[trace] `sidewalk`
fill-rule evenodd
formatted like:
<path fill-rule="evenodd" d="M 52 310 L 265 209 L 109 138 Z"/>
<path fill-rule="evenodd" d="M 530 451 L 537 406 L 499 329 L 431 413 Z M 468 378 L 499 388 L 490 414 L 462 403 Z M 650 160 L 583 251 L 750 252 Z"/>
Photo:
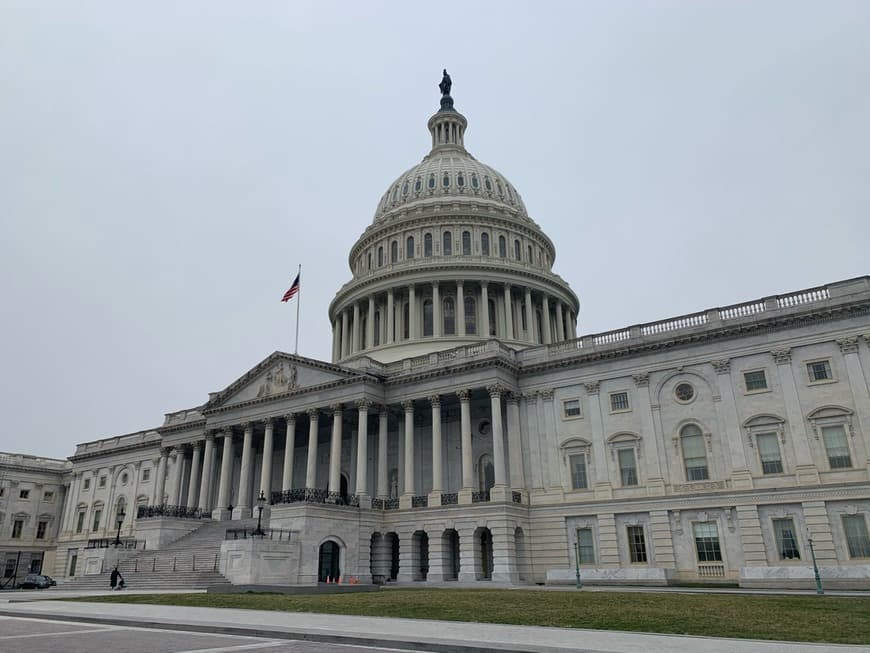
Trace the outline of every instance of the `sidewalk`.
<path fill-rule="evenodd" d="M 62 601 L 30 600 L 29 593 L 11 593 L 0 598 L 0 615 L 44 618 L 140 627 L 152 627 L 201 632 L 280 638 L 408 649 L 422 649 L 446 653 L 486 653 L 498 651 L 541 653 L 587 652 L 592 653 L 630 653 L 664 651 L 676 653 L 819 653 L 823 651 L 870 652 L 870 647 L 663 635 L 610 631 L 569 629 L 387 618 L 210 608 L 123 604 L 81 603 Z M 31 598 L 56 598 L 61 592 L 36 595 Z"/>

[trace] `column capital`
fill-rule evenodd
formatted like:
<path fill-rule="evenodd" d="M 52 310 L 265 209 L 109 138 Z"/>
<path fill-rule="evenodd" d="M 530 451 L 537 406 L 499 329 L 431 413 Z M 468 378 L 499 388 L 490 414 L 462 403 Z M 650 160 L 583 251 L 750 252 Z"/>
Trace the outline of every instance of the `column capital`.
<path fill-rule="evenodd" d="M 287 422 L 295 422 L 297 418 L 297 413 L 292 412 L 284 414 L 284 417 Z"/>
<path fill-rule="evenodd" d="M 319 419 L 319 409 L 315 408 L 311 408 L 306 411 L 306 413 L 310 419 Z"/>
<path fill-rule="evenodd" d="M 224 437 L 230 437 L 230 439 L 233 435 L 233 427 L 231 426 L 227 426 L 222 429 L 223 438 Z"/>
<path fill-rule="evenodd" d="M 632 375 L 633 380 L 637 388 L 638 387 L 648 387 L 649 383 L 649 372 L 644 372 L 638 374 Z"/>
<path fill-rule="evenodd" d="M 585 383 L 584 386 L 587 395 L 598 395 L 600 387 L 600 382 L 596 381 L 594 382 Z"/>
<path fill-rule="evenodd" d="M 246 421 L 241 424 L 241 425 L 245 432 L 252 431 L 255 424 L 251 421 Z"/>
<path fill-rule="evenodd" d="M 791 348 L 780 348 L 771 350 L 771 354 L 776 364 L 780 365 L 785 364 L 789 364 L 791 361 Z"/>
<path fill-rule="evenodd" d="M 431 283 L 434 289 L 435 288 L 439 288 L 440 282 L 437 280 L 433 280 Z"/>
<path fill-rule="evenodd" d="M 525 392 L 521 394 L 522 399 L 528 403 L 536 403 L 537 399 L 538 393 L 537 391 L 531 391 L 529 392 Z"/>
<path fill-rule="evenodd" d="M 388 417 L 389 415 L 389 407 L 385 404 L 379 404 L 378 406 L 378 410 L 379 416 L 384 417 L 384 416 Z"/>
<path fill-rule="evenodd" d="M 498 384 L 493 384 L 486 387 L 487 391 L 492 398 L 498 398 L 505 393 L 506 389 L 502 385 Z"/>
<path fill-rule="evenodd" d="M 462 280 L 460 279 L 455 282 L 457 286 L 457 287 L 461 288 L 464 287 L 464 280 Z"/>
<path fill-rule="evenodd" d="M 455 392 L 457 396 L 461 402 L 469 402 L 471 394 L 471 389 L 461 389 Z"/>
<path fill-rule="evenodd" d="M 168 447 L 161 447 L 160 454 L 161 458 L 166 458 L 170 455 L 171 451 L 172 450 Z"/>
<path fill-rule="evenodd" d="M 214 442 L 215 439 L 215 435 L 216 431 L 212 430 L 209 431 L 205 433 L 205 441 L 207 442 L 209 441 Z"/>
<path fill-rule="evenodd" d="M 366 412 L 370 409 L 373 404 L 372 400 L 366 399 L 358 399 L 355 403 L 356 406 L 359 412 Z"/>
<path fill-rule="evenodd" d="M 488 281 L 483 281 L 483 280 L 479 282 L 482 289 L 487 289 L 488 287 Z"/>
<path fill-rule="evenodd" d="M 517 404 L 518 406 L 521 397 L 520 393 L 508 392 L 505 397 L 505 401 L 509 404 Z"/>
<path fill-rule="evenodd" d="M 431 395 L 427 397 L 428 400 L 433 408 L 440 407 L 441 403 L 441 396 L 436 394 L 437 395 Z"/>
<path fill-rule="evenodd" d="M 203 445 L 203 443 L 201 440 L 197 440 L 191 443 L 191 445 L 193 450 L 195 451 L 201 449 Z"/>
<path fill-rule="evenodd" d="M 273 429 L 274 427 L 274 418 L 272 417 L 268 417 L 264 419 L 261 422 L 266 429 Z"/>
<path fill-rule="evenodd" d="M 856 353 L 858 350 L 858 336 L 851 336 L 842 338 L 835 340 L 840 349 L 841 353 L 845 354 L 852 353 Z"/>
<path fill-rule="evenodd" d="M 726 374 L 730 373 L 730 359 L 726 358 L 713 360 L 711 362 L 716 374 Z"/>
<path fill-rule="evenodd" d="M 405 413 L 412 413 L 414 410 L 414 400 L 405 400 L 401 402 L 401 404 Z"/>
<path fill-rule="evenodd" d="M 550 388 L 546 389 L 539 390 L 539 393 L 543 401 L 553 401 L 554 397 L 554 389 Z"/>
<path fill-rule="evenodd" d="M 178 455 L 182 453 L 179 446 L 173 446 L 170 451 L 170 457 L 174 458 L 173 459 L 173 460 L 177 459 Z M 110 468 L 113 472 L 114 468 L 114 467 Z"/>
<path fill-rule="evenodd" d="M 338 415 L 343 414 L 344 406 L 341 402 L 336 404 L 329 404 L 329 408 L 333 415 Z"/>

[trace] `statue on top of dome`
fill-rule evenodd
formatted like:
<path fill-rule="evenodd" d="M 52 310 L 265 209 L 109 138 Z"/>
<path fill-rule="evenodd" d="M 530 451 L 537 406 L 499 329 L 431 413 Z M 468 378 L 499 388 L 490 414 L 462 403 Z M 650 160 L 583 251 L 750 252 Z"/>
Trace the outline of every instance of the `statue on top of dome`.
<path fill-rule="evenodd" d="M 449 96 L 452 86 L 452 81 L 446 69 L 443 69 L 443 76 L 441 81 L 439 87 L 443 96 Z"/>

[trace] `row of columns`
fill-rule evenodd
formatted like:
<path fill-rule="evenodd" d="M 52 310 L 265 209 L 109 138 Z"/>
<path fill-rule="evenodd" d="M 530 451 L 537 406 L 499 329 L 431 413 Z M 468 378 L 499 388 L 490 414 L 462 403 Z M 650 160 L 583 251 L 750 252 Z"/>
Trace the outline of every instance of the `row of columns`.
<path fill-rule="evenodd" d="M 378 340 L 380 344 L 389 345 L 405 339 L 397 331 L 404 333 L 401 310 L 397 313 L 397 293 L 408 302 L 408 340 L 423 338 L 420 318 L 422 311 L 418 304 L 419 291 L 415 283 L 404 288 L 387 290 L 385 299 L 370 295 L 343 309 L 333 323 L 333 360 L 338 360 L 375 346 L 375 317 L 378 310 L 386 317 L 379 326 Z M 543 294 L 537 302 L 530 287 L 524 287 L 522 299 L 515 299 L 512 285 L 502 285 L 503 300 L 500 304 L 501 315 L 496 318 L 501 324 L 501 330 L 496 325 L 497 334 L 508 340 L 522 340 L 532 344 L 550 344 L 574 338 L 576 333 L 576 316 L 569 306 L 557 298 Z M 466 334 L 465 285 L 461 279 L 450 283 L 451 288 L 455 288 L 455 336 L 478 335 L 488 339 L 491 331 L 489 304 L 490 295 L 488 281 L 478 282 L 479 288 L 472 291 L 475 302 L 475 334 Z M 434 281 L 428 284 L 433 306 L 433 337 L 441 337 L 443 333 L 441 290 L 443 282 Z M 521 313 L 524 309 L 526 316 L 526 328 L 523 334 Z M 364 334 L 361 320 L 362 312 L 366 311 Z M 537 325 L 537 310 L 541 311 L 541 326 Z"/>

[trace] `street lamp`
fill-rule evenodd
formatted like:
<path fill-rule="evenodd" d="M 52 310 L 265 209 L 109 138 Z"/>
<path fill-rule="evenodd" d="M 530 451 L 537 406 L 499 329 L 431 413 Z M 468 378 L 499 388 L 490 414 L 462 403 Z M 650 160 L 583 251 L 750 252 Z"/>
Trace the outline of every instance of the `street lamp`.
<path fill-rule="evenodd" d="M 807 530 L 808 542 L 812 561 L 817 594 L 822 595 L 824 594 L 819 571 L 814 551 L 813 540 L 809 528 Z"/>
<path fill-rule="evenodd" d="M 582 585 L 580 571 L 580 551 L 579 532 L 578 528 L 575 532 L 575 561 L 576 581 L 575 585 L 576 589 L 581 589 Z"/>
<path fill-rule="evenodd" d="M 266 498 L 263 490 L 262 489 L 258 498 L 257 497 L 258 520 L 257 529 L 251 534 L 253 535 L 262 537 L 265 535 L 262 529 L 261 525 L 262 515 L 266 501 Z"/>
<path fill-rule="evenodd" d="M 120 545 L 120 532 L 125 516 L 125 512 L 122 507 L 121 511 L 116 514 L 117 527 L 117 531 L 116 538 L 114 544 L 116 547 Z"/>

